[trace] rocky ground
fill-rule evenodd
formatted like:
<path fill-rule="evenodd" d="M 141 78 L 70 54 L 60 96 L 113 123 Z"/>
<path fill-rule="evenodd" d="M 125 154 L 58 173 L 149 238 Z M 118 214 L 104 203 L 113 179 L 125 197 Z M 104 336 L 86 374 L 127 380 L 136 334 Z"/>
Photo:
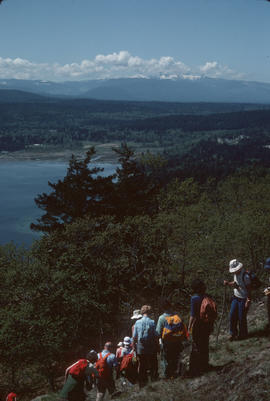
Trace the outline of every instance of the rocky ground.
<path fill-rule="evenodd" d="M 217 343 L 216 332 L 211 338 L 210 362 L 215 368 L 204 376 L 196 378 L 188 378 L 180 377 L 176 379 L 168 381 L 161 380 L 150 384 L 140 391 L 137 385 L 131 386 L 123 386 L 119 380 L 117 386 L 121 393 L 115 400 L 142 401 L 242 401 L 250 400 L 255 401 L 269 400 L 270 388 L 269 376 L 270 372 L 270 352 L 269 331 L 265 330 L 266 320 L 266 315 L 264 301 L 253 303 L 248 316 L 249 332 L 249 338 L 243 341 L 228 342 L 228 334 L 226 329 L 227 321 L 224 321 L 223 328 L 220 332 Z M 55 401 L 59 399 L 56 393 L 44 396 L 40 396 L 31 401 Z M 183 363 L 187 367 L 190 349 L 188 346 L 183 353 Z M 87 401 L 91 401 L 95 400 L 96 392 L 94 388 L 88 395 Z M 108 395 L 105 399 L 110 399 Z"/>

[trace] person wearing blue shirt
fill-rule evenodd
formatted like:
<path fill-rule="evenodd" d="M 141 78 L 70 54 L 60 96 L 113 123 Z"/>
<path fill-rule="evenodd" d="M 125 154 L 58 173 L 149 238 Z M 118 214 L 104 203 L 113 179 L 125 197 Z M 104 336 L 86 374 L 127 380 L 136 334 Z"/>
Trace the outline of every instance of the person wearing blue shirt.
<path fill-rule="evenodd" d="M 110 341 L 105 343 L 104 348 L 102 352 L 98 354 L 98 361 L 100 361 L 102 357 L 102 361 L 106 356 L 106 365 L 108 368 L 108 372 L 107 369 L 104 377 L 99 377 L 97 384 L 97 396 L 96 401 L 100 401 L 104 399 L 106 391 L 107 390 L 111 395 L 116 394 L 116 389 L 114 380 L 113 375 L 113 368 L 117 369 L 118 363 L 116 357 L 114 353 L 112 353 L 112 344 Z M 97 363 L 97 371 L 98 369 L 100 376 L 101 374 L 98 367 L 98 362 Z"/>
<path fill-rule="evenodd" d="M 142 387 L 147 384 L 147 370 L 150 370 L 150 375 L 152 381 L 157 379 L 158 371 L 157 355 L 158 345 L 158 336 L 156 332 L 155 326 L 155 322 L 147 316 L 151 313 L 151 306 L 145 304 L 141 309 L 142 318 L 136 321 L 134 328 L 133 337 L 133 346 L 136 351 L 138 363 L 138 370 L 139 386 Z"/>

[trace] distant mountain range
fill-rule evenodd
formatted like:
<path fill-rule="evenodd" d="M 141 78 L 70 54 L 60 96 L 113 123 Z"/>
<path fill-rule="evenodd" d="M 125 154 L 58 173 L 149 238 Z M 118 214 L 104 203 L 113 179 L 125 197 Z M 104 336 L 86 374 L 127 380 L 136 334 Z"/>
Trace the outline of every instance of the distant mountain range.
<path fill-rule="evenodd" d="M 10 90 L 13 90 L 13 96 L 6 95 L 8 101 L 15 101 L 16 95 L 15 91 L 20 91 L 29 92 L 36 95 L 80 98 L 106 100 L 145 101 L 178 102 L 214 102 L 237 103 L 259 103 L 270 104 L 270 84 L 266 83 L 206 78 L 201 78 L 193 80 L 187 79 L 159 79 L 128 78 L 124 79 L 116 79 L 84 81 L 62 82 L 61 83 L 46 81 L 30 80 L 0 79 L 0 89 Z M 23 96 L 17 93 L 19 101 L 23 101 Z M 4 96 L 3 91 L 1 90 L 0 100 Z M 31 101 L 29 95 L 26 101 Z"/>

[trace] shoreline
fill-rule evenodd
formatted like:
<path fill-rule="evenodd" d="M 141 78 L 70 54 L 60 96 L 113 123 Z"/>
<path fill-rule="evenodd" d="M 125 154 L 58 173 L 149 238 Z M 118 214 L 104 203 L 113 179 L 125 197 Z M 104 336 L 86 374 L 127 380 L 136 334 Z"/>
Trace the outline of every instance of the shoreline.
<path fill-rule="evenodd" d="M 0 163 L 5 162 L 17 162 L 36 161 L 36 162 L 40 161 L 66 162 L 68 163 L 73 154 L 79 160 L 84 158 L 86 153 L 87 149 L 83 150 L 67 150 L 59 151 L 39 152 L 23 151 L 19 151 L 4 153 L 0 153 Z M 92 162 L 103 163 L 117 164 L 118 160 L 116 156 L 111 152 L 106 152 L 102 153 L 98 152 L 93 156 Z"/>

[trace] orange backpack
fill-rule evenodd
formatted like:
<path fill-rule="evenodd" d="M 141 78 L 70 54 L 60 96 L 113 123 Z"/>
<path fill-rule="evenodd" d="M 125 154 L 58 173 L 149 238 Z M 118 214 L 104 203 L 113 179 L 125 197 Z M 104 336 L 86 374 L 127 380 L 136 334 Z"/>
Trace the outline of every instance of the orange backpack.
<path fill-rule="evenodd" d="M 200 318 L 203 322 L 207 323 L 214 324 L 215 321 L 217 317 L 217 306 L 215 301 L 210 297 L 209 296 L 205 296 L 202 301 L 200 309 Z"/>
<path fill-rule="evenodd" d="M 110 378 L 111 374 L 110 367 L 108 366 L 107 359 L 110 354 L 111 353 L 106 354 L 103 358 L 102 355 L 102 353 L 99 353 L 99 358 L 95 366 L 99 374 L 99 378 L 105 379 L 106 380 Z"/>
<path fill-rule="evenodd" d="M 171 316 L 165 316 L 166 321 L 162 332 L 162 339 L 166 341 L 172 342 L 176 342 L 181 341 L 188 337 L 187 329 L 185 324 L 177 314 L 175 314 Z"/>

